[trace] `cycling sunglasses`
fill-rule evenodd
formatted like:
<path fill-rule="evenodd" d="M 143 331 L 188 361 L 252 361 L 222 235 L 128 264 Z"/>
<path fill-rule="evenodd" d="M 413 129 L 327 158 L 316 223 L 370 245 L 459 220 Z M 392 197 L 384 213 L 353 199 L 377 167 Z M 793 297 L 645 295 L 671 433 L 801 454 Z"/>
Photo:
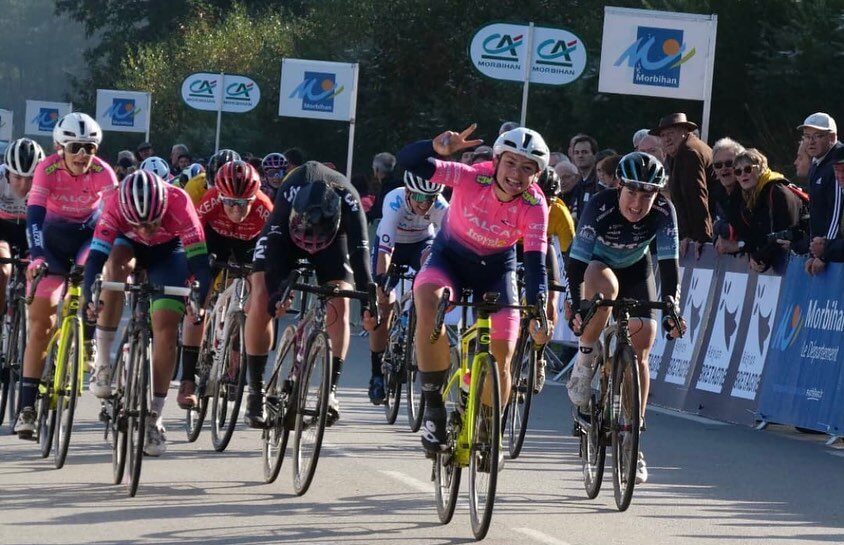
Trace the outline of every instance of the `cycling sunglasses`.
<path fill-rule="evenodd" d="M 97 151 L 98 148 L 96 144 L 92 143 L 72 142 L 65 145 L 65 149 L 71 154 L 75 155 L 84 150 L 87 155 L 94 155 Z"/>
<path fill-rule="evenodd" d="M 436 196 L 428 195 L 420 193 L 414 192 L 410 192 L 410 198 L 414 201 L 418 203 L 432 203 L 436 198 Z"/>
<path fill-rule="evenodd" d="M 715 162 L 714 161 L 713 166 L 716 170 L 720 170 L 722 168 L 728 168 L 733 166 L 733 161 L 731 160 L 726 160 L 728 161 L 720 162 Z"/>
<path fill-rule="evenodd" d="M 660 188 L 659 186 L 653 184 L 630 180 L 622 178 L 620 181 L 621 185 L 635 191 L 650 193 L 655 193 L 659 192 Z"/>
<path fill-rule="evenodd" d="M 241 198 L 221 197 L 221 201 L 224 206 L 245 208 L 255 200 L 255 196 L 248 198 Z"/>

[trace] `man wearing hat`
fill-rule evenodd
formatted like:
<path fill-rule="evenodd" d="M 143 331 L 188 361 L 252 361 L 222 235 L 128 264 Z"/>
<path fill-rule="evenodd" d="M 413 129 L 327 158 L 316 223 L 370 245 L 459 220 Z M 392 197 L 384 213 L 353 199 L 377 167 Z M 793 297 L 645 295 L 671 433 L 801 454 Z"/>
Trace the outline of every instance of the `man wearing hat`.
<path fill-rule="evenodd" d="M 684 113 L 673 113 L 662 118 L 657 128 L 651 130 L 649 134 L 660 137 L 666 158 L 666 171 L 669 175 L 668 186 L 676 211 L 680 242 L 680 254 L 684 255 L 691 241 L 702 243 L 711 241 L 713 232 L 708 199 L 710 181 L 713 177 L 711 148 L 692 133 L 698 128 L 696 124 L 688 121 Z"/>
<path fill-rule="evenodd" d="M 137 146 L 136 151 L 137 159 L 139 163 L 149 157 L 154 155 L 154 151 L 152 146 L 150 142 L 143 142 Z"/>

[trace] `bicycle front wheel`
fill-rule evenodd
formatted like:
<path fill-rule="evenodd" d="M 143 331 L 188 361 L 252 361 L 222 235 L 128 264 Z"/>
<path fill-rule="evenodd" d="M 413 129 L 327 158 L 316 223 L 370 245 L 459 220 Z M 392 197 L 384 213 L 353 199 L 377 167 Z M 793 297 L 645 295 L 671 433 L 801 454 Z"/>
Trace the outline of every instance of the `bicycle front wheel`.
<path fill-rule="evenodd" d="M 80 327 L 79 321 L 73 318 L 67 331 L 67 337 L 63 340 L 66 346 L 62 347 L 63 356 L 62 375 L 57 393 L 56 416 L 57 433 L 55 435 L 55 467 L 58 469 L 62 468 L 66 460 L 72 433 L 73 421 L 79 393 L 80 353 L 83 348 L 79 343 Z"/>
<path fill-rule="evenodd" d="M 58 343 L 52 340 L 45 361 L 44 370 L 42 374 L 37 403 L 38 407 L 38 437 L 42 458 L 47 458 L 52 450 L 56 424 L 56 414 L 53 409 L 54 395 L 53 389 L 54 377 L 58 355 Z"/>
<path fill-rule="evenodd" d="M 211 400 L 212 420 L 212 441 L 215 451 L 222 452 L 228 446 L 237 423 L 244 390 L 246 375 L 245 326 L 245 315 L 241 313 L 234 313 L 229 318 L 230 322 L 226 325 L 227 330 L 218 377 L 215 381 L 215 390 Z"/>
<path fill-rule="evenodd" d="M 294 408 L 291 405 L 293 383 L 290 379 L 296 356 L 295 337 L 296 333 L 295 326 L 290 325 L 282 333 L 272 374 L 266 389 L 266 416 L 267 426 L 262 432 L 262 458 L 264 479 L 266 483 L 271 483 L 276 480 L 283 462 L 290 431 L 290 426 L 286 425 Z"/>
<path fill-rule="evenodd" d="M 200 346 L 197 362 L 197 376 L 195 394 L 197 398 L 197 405 L 185 411 L 185 430 L 188 442 L 195 442 L 199 437 L 208 409 L 209 402 L 208 393 L 208 386 L 213 360 L 212 354 L 214 335 L 216 328 L 215 313 L 211 313 L 212 317 L 207 321 Z"/>
<path fill-rule="evenodd" d="M 616 351 L 611 390 L 612 399 L 610 420 L 613 457 L 613 480 L 616 506 L 621 511 L 625 511 L 629 506 L 634 489 L 639 450 L 640 421 L 641 417 L 639 378 L 637 360 L 630 345 L 621 344 Z"/>
<path fill-rule="evenodd" d="M 476 383 L 472 409 L 473 419 L 469 424 L 473 430 L 469 467 L 470 514 L 473 534 L 479 540 L 484 538 L 488 531 L 492 516 L 496 491 L 501 443 L 500 414 L 500 388 L 498 370 L 495 359 L 490 354 L 483 354 L 481 364 L 477 366 L 478 376 L 472 378 Z"/>
<path fill-rule="evenodd" d="M 511 363 L 511 391 L 505 413 L 504 423 L 508 438 L 508 448 L 510 459 L 518 458 L 524 443 L 533 395 L 535 378 L 536 353 L 529 335 L 524 328 L 517 352 Z"/>
<path fill-rule="evenodd" d="M 603 426 L 603 410 L 598 392 L 593 391 L 589 404 L 589 429 L 580 428 L 580 453 L 585 490 L 588 498 L 593 499 L 599 494 L 602 484 L 605 466 L 606 454 L 606 444 Z"/>
<path fill-rule="evenodd" d="M 405 373 L 404 362 L 401 351 L 404 347 L 404 337 L 407 333 L 403 329 L 401 325 L 401 307 L 398 301 L 392 305 L 391 317 L 387 329 L 389 334 L 387 350 L 383 353 L 384 369 L 383 373 L 385 396 L 384 405 L 386 422 L 391 425 L 395 423 L 399 410 L 402 391 L 402 377 Z"/>
<path fill-rule="evenodd" d="M 119 346 L 122 348 L 118 352 L 113 376 L 115 384 L 114 395 L 109 399 L 104 401 L 108 414 L 108 424 L 111 435 L 113 482 L 116 486 L 122 482 L 125 471 L 127 448 L 128 442 L 126 412 L 127 389 L 126 370 L 128 364 L 125 353 L 122 349 L 126 342 L 126 334 Z"/>
<path fill-rule="evenodd" d="M 300 369 L 296 420 L 295 424 L 293 470 L 294 489 L 297 495 L 303 495 L 308 489 L 314 477 L 319 457 L 326 424 L 332 372 L 332 353 L 329 339 L 325 331 L 318 331 L 310 338 L 303 369 Z"/>
<path fill-rule="evenodd" d="M 148 398 L 150 374 L 151 350 L 148 334 L 142 333 L 139 342 L 132 347 L 129 371 L 130 378 L 128 387 L 130 392 L 127 404 L 128 465 L 129 473 L 128 490 L 131 497 L 135 496 L 139 485 L 144 449 L 148 411 Z"/>
<path fill-rule="evenodd" d="M 462 469 L 455 455 L 457 441 L 463 421 L 463 410 L 461 406 L 461 391 L 455 380 L 449 382 L 443 394 L 448 417 L 447 426 L 448 452 L 437 455 L 434 461 L 433 479 L 435 484 L 435 498 L 438 516 L 441 524 L 448 524 L 452 519 L 460 486 Z M 455 372 L 458 360 L 452 359 L 451 373 Z"/>
<path fill-rule="evenodd" d="M 407 400 L 406 398 L 407 410 L 408 424 L 412 432 L 416 432 L 420 429 L 425 406 L 423 397 L 421 393 L 421 379 L 419 375 L 415 351 L 414 340 L 416 322 L 414 307 L 411 305 L 409 312 L 408 322 L 403 353 L 404 357 L 405 369 Z"/>

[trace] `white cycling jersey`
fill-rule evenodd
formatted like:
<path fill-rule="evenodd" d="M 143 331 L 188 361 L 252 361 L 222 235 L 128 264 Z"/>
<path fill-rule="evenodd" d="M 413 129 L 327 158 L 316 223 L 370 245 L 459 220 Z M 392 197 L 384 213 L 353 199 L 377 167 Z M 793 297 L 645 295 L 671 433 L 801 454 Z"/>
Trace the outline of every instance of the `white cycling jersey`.
<path fill-rule="evenodd" d="M 15 195 L 8 180 L 7 173 L 7 167 L 4 165 L 0 165 L 0 220 L 13 221 L 21 221 L 26 219 L 26 212 L 27 206 L 26 197 L 20 198 Z"/>
<path fill-rule="evenodd" d="M 391 191 L 385 196 L 382 209 L 382 219 L 377 228 L 377 235 L 379 243 L 379 252 L 392 253 L 396 243 L 401 244 L 420 242 L 427 239 L 433 238 L 440 227 L 449 205 L 443 196 L 439 195 L 425 215 L 418 215 L 411 210 L 407 202 L 406 190 L 403 186 Z"/>

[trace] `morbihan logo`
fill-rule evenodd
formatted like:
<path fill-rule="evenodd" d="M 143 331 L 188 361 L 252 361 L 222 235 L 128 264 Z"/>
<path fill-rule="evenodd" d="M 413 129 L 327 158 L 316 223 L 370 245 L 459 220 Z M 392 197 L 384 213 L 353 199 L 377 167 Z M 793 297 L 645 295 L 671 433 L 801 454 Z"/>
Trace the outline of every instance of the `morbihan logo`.
<path fill-rule="evenodd" d="M 334 112 L 334 99 L 344 91 L 345 87 L 336 85 L 336 73 L 320 72 L 313 72 L 305 71 L 303 80 L 287 98 L 302 98 L 302 110 L 325 112 Z"/>
<path fill-rule="evenodd" d="M 30 123 L 36 124 L 39 131 L 52 131 L 57 123 L 59 116 L 58 108 L 48 108 L 42 107 Z"/>
<path fill-rule="evenodd" d="M 683 30 L 675 29 L 638 26 L 637 31 L 637 38 L 621 55 L 615 62 L 613 66 L 619 66 L 626 62 L 628 66 L 633 68 L 633 83 L 643 85 L 678 88 L 680 86 L 681 66 L 693 57 L 697 53 L 694 47 L 687 53 L 687 44 L 683 42 Z"/>
<path fill-rule="evenodd" d="M 140 108 L 136 108 L 135 99 L 119 98 L 113 98 L 111 107 L 104 113 L 103 118 L 110 119 L 111 125 L 116 126 L 120 126 L 135 127 L 135 117 L 143 110 Z"/>

